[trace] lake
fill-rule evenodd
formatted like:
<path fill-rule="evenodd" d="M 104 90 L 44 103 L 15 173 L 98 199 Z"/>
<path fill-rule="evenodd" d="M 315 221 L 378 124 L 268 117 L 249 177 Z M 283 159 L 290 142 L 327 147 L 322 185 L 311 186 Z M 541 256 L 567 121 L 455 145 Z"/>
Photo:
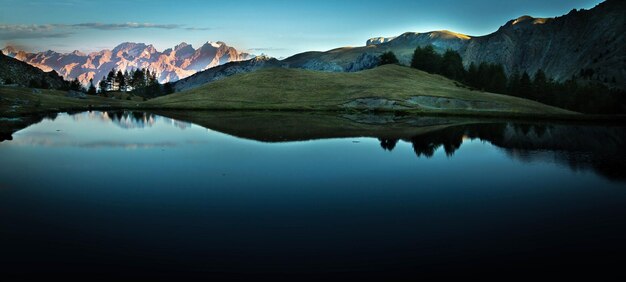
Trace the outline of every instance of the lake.
<path fill-rule="evenodd" d="M 533 122 L 504 120 L 382 115 L 260 112 L 198 112 L 191 113 L 93 112 L 44 116 L 0 143 L 0 273 L 13 274 L 99 273 L 103 277 L 151 276 L 166 277 L 305 277 L 384 278 L 482 275 L 508 271 L 529 275 L 582 275 L 598 271 L 619 273 L 616 260 L 626 249 L 626 127 L 620 125 Z"/>

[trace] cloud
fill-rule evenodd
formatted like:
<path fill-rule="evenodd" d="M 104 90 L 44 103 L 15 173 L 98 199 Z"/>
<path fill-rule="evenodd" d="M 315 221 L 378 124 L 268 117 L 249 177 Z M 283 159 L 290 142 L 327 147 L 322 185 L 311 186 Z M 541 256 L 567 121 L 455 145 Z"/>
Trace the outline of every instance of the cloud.
<path fill-rule="evenodd" d="M 109 30 L 132 29 L 141 29 L 145 28 L 160 29 L 179 29 L 184 27 L 177 24 L 161 24 L 143 23 L 127 22 L 129 23 L 114 24 L 116 23 L 111 24 L 99 23 L 81 23 L 77 24 L 67 25 L 69 27 L 82 28 L 102 30 Z"/>
<path fill-rule="evenodd" d="M 93 22 L 91 23 L 65 24 L 33 24 L 29 25 L 21 24 L 0 24 L 0 40 L 27 39 L 50 38 L 61 38 L 68 37 L 76 33 L 77 30 L 86 29 L 107 31 L 133 29 L 160 29 L 171 30 L 178 29 L 190 31 L 205 31 L 212 28 L 200 27 L 189 27 L 178 24 L 165 24 L 143 23 L 130 22 L 124 23 L 101 23 Z"/>
<path fill-rule="evenodd" d="M 212 28 L 200 27 L 186 27 L 183 29 L 191 31 L 203 31 L 212 30 Z"/>
<path fill-rule="evenodd" d="M 19 39 L 44 38 L 62 38 L 70 36 L 72 32 L 64 30 L 56 30 L 55 25 L 46 24 L 42 25 L 14 25 L 0 24 L 0 39 L 6 40 Z"/>
<path fill-rule="evenodd" d="M 246 50 L 251 51 L 262 52 L 273 51 L 283 51 L 287 50 L 286 48 L 282 48 L 268 47 L 258 47 L 256 48 L 250 48 Z"/>

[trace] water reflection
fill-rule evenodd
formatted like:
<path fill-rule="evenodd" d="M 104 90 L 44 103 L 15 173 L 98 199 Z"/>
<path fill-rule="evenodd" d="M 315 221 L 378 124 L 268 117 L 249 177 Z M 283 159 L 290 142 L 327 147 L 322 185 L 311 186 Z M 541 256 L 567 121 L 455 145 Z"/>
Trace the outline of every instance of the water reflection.
<path fill-rule="evenodd" d="M 124 273 L 130 269 L 158 274 L 203 273 L 247 273 L 256 278 L 259 273 L 280 273 L 288 268 L 301 276 L 325 269 L 343 269 L 353 272 L 385 269 L 384 275 L 430 268 L 436 276 L 458 269 L 510 270 L 510 266 L 520 267 L 514 273 L 528 273 L 528 261 L 551 270 L 559 266 L 566 272 L 577 266 L 602 265 L 620 260 L 610 256 L 624 253 L 626 210 L 623 177 L 625 126 L 600 126 L 591 124 L 545 123 L 441 117 L 313 113 L 195 112 L 88 112 L 39 117 L 40 123 L 14 133 L 14 140 L 0 143 L 0 261 L 5 270 L 28 274 L 34 270 L 53 273 L 75 271 L 76 265 L 87 273 Z"/>
<path fill-rule="evenodd" d="M 525 162 L 539 161 L 544 162 L 552 162 L 566 166 L 575 171 L 591 169 L 610 179 L 619 180 L 626 180 L 626 175 L 622 172 L 626 164 L 626 127 L 609 127 L 586 125 L 530 124 L 526 123 L 504 122 L 491 124 L 478 124 L 455 126 L 414 136 L 403 141 L 411 143 L 417 157 L 431 158 L 438 149 L 442 148 L 448 157 L 452 157 L 457 150 L 461 147 L 464 141 L 477 139 L 491 144 L 505 151 L 510 158 Z M 399 139 L 387 139 L 379 138 L 382 149 L 392 151 Z"/>
<path fill-rule="evenodd" d="M 76 124 L 84 120 L 98 121 L 129 130 L 151 128 L 159 124 L 183 130 L 196 124 L 206 128 L 240 138 L 272 143 L 334 138 L 372 137 L 378 139 L 383 150 L 393 152 L 400 142 L 410 143 L 416 156 L 420 158 L 432 158 L 438 150 L 443 150 L 451 159 L 466 141 L 479 140 L 491 144 L 504 151 L 509 158 L 524 162 L 551 162 L 567 167 L 573 171 L 592 170 L 609 179 L 624 181 L 626 177 L 621 168 L 626 167 L 626 126 L 602 126 L 594 124 L 524 122 L 519 120 L 488 120 L 442 117 L 413 117 L 389 115 L 366 115 L 352 114 L 336 115 L 312 113 L 200 112 L 187 113 L 177 112 L 163 112 L 158 114 L 133 111 L 101 111 L 68 113 Z M 100 148 L 104 147 L 133 149 L 164 148 L 193 143 L 197 141 L 174 142 L 167 140 L 128 140 L 124 137 L 113 140 L 98 140 L 65 135 L 58 131 L 31 132 L 15 143 L 54 147 L 71 146 L 83 148 Z M 49 114 L 28 121 L 35 124 L 45 120 L 54 122 L 58 114 Z"/>
<path fill-rule="evenodd" d="M 181 129 L 185 129 L 190 127 L 191 123 L 168 118 L 159 116 L 151 113 L 135 111 L 107 111 L 103 112 L 93 111 L 86 113 L 71 113 L 72 116 L 75 121 L 79 121 L 83 119 L 98 120 L 106 122 L 111 122 L 122 128 L 127 129 L 148 128 L 153 126 L 157 121 L 161 119 Z"/>
<path fill-rule="evenodd" d="M 595 124 L 532 122 L 517 120 L 502 120 L 443 117 L 414 117 L 387 115 L 329 115 L 310 113 L 224 113 L 214 112 L 189 114 L 171 113 L 162 113 L 181 119 L 186 119 L 202 126 L 234 136 L 266 142 L 284 142 L 331 138 L 372 137 L 379 139 L 382 150 L 393 151 L 400 141 L 410 143 L 417 157 L 430 158 L 441 148 L 449 158 L 453 156 L 466 140 L 479 140 L 489 143 L 501 149 L 511 158 L 525 162 L 552 162 L 575 170 L 592 170 L 612 180 L 626 180 L 626 176 L 621 169 L 626 166 L 626 127 L 619 125 L 606 126 Z"/>

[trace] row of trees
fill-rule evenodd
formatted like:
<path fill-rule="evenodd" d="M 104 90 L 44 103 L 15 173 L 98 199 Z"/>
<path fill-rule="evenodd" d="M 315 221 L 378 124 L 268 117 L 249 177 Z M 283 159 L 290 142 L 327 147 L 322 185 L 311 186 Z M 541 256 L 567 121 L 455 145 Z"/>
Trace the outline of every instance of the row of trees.
<path fill-rule="evenodd" d="M 170 94 L 175 92 L 171 83 L 159 84 L 156 71 L 151 71 L 143 68 L 123 72 L 120 70 L 113 69 L 96 84 L 90 78 L 88 87 L 84 88 L 81 82 L 76 78 L 70 81 L 63 81 L 62 85 L 54 88 L 65 91 L 69 90 L 87 93 L 90 95 L 99 95 L 107 96 L 109 85 L 115 85 L 117 86 L 115 91 L 128 90 L 132 89 L 131 94 L 149 98 L 156 97 L 165 94 Z M 28 86 L 31 88 L 48 89 L 53 88 L 45 78 L 29 80 Z M 6 84 L 13 84 L 13 80 L 6 78 L 3 83 Z"/>
<path fill-rule="evenodd" d="M 147 69 L 143 68 L 141 69 L 134 69 L 129 72 L 128 70 L 124 71 L 113 69 L 109 72 L 107 76 L 102 78 L 99 83 L 100 88 L 101 92 L 105 92 L 108 85 L 117 85 L 121 89 L 127 89 L 128 86 L 132 87 L 132 89 L 142 89 L 148 87 L 158 86 L 158 83 L 156 71 L 151 71 Z"/>
<path fill-rule="evenodd" d="M 548 77 L 541 69 L 531 76 L 529 73 L 514 71 L 509 77 L 501 64 L 482 63 L 478 64 L 471 63 L 467 69 L 463 66 L 463 60 L 458 52 L 449 50 L 442 54 L 437 53 L 432 46 L 417 47 L 411 60 L 411 67 L 435 74 L 439 74 L 446 77 L 463 83 L 473 89 L 515 96 L 537 101 L 547 104 L 577 111 L 591 113 L 623 113 L 626 109 L 626 92 L 614 89 L 610 89 L 602 83 L 586 80 L 579 81 L 576 76 L 562 83 Z M 385 52 L 380 58 L 380 64 L 397 64 L 398 60 L 392 52 Z M 588 75 L 589 71 L 585 69 L 584 74 Z"/>
<path fill-rule="evenodd" d="M 75 79 L 71 81 L 64 80 L 62 85 L 58 87 L 54 87 L 56 89 L 68 91 L 67 90 L 81 91 L 86 92 L 87 90 L 83 88 L 81 84 L 78 80 L 79 79 Z M 53 88 L 51 84 L 44 78 L 39 79 L 29 79 L 28 87 L 32 88 L 45 89 L 51 89 Z M 7 79 L 4 84 L 10 84 L 14 83 L 11 80 Z"/>
<path fill-rule="evenodd" d="M 67 83 L 66 90 L 81 91 L 91 95 L 97 95 L 108 96 L 109 88 L 114 88 L 114 91 L 125 91 L 138 96 L 150 98 L 159 96 L 165 94 L 170 94 L 174 92 L 172 85 L 169 82 L 161 86 L 158 81 L 156 71 L 151 71 L 144 68 L 128 71 L 124 71 L 113 69 L 97 83 L 97 88 L 92 78 L 87 89 L 85 89 L 77 78 Z M 117 87 L 112 87 L 114 85 Z"/>

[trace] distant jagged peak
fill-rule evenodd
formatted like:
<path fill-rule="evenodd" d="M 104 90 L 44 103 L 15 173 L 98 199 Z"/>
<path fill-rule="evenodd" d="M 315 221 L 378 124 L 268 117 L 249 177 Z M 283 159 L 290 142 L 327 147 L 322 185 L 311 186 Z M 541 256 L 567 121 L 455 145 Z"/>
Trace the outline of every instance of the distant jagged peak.
<path fill-rule="evenodd" d="M 86 56 L 86 54 L 78 50 L 75 50 L 70 53 L 72 55 L 79 56 L 83 57 L 81 56 Z"/>
<path fill-rule="evenodd" d="M 215 42 L 211 41 L 207 41 L 203 46 L 203 47 L 207 46 L 206 47 L 210 46 L 214 48 L 219 48 L 227 45 L 224 42 L 220 41 Z"/>
<path fill-rule="evenodd" d="M 1 50 L 3 54 L 8 55 L 8 54 L 17 53 L 19 51 L 17 47 L 11 45 L 7 45 L 6 47 Z"/>
<path fill-rule="evenodd" d="M 21 60 L 23 60 L 29 53 L 20 49 L 21 48 L 16 46 L 10 45 L 8 45 L 0 51 L 0 53 L 2 53 L 7 56 L 15 58 Z"/>
<path fill-rule="evenodd" d="M 173 48 L 169 48 L 162 52 L 158 51 L 153 44 L 133 42 L 124 42 L 117 45 L 111 50 L 105 49 L 87 54 L 77 50 L 70 52 L 59 53 L 54 51 L 50 51 L 34 53 L 27 53 L 21 50 L 19 46 L 8 45 L 1 52 L 10 57 L 26 63 L 45 71 L 54 70 L 69 80 L 77 78 L 86 86 L 89 78 L 106 76 L 112 66 L 121 69 L 149 66 L 161 74 L 158 79 L 162 83 L 187 77 L 201 70 L 235 61 L 247 60 L 254 57 L 247 53 L 237 51 L 234 47 L 227 46 L 223 41 L 213 42 L 209 41 L 196 51 L 189 43 L 182 42 Z"/>
<path fill-rule="evenodd" d="M 149 47 L 147 45 L 143 43 L 129 42 L 123 42 L 115 47 L 113 50 L 113 52 L 123 51 L 127 51 L 132 49 L 143 48 L 141 49 Z"/>
<path fill-rule="evenodd" d="M 128 42 L 123 42 L 119 44 L 113 49 L 120 48 L 122 48 L 133 47 L 140 44 L 144 45 L 146 45 L 142 43 Z"/>
<path fill-rule="evenodd" d="M 7 56 L 21 60 L 25 59 L 28 53 L 24 51 L 19 49 L 19 47 L 9 45 L 0 51 L 0 52 Z"/>
<path fill-rule="evenodd" d="M 158 52 L 155 47 L 151 44 L 150 44 L 145 47 L 147 48 L 144 48 L 144 52 L 146 52 L 150 54 L 153 54 Z"/>
<path fill-rule="evenodd" d="M 192 45 L 185 42 L 181 42 L 181 43 L 177 45 L 174 47 L 174 51 L 178 51 L 182 49 L 186 49 L 190 48 L 193 49 Z"/>

